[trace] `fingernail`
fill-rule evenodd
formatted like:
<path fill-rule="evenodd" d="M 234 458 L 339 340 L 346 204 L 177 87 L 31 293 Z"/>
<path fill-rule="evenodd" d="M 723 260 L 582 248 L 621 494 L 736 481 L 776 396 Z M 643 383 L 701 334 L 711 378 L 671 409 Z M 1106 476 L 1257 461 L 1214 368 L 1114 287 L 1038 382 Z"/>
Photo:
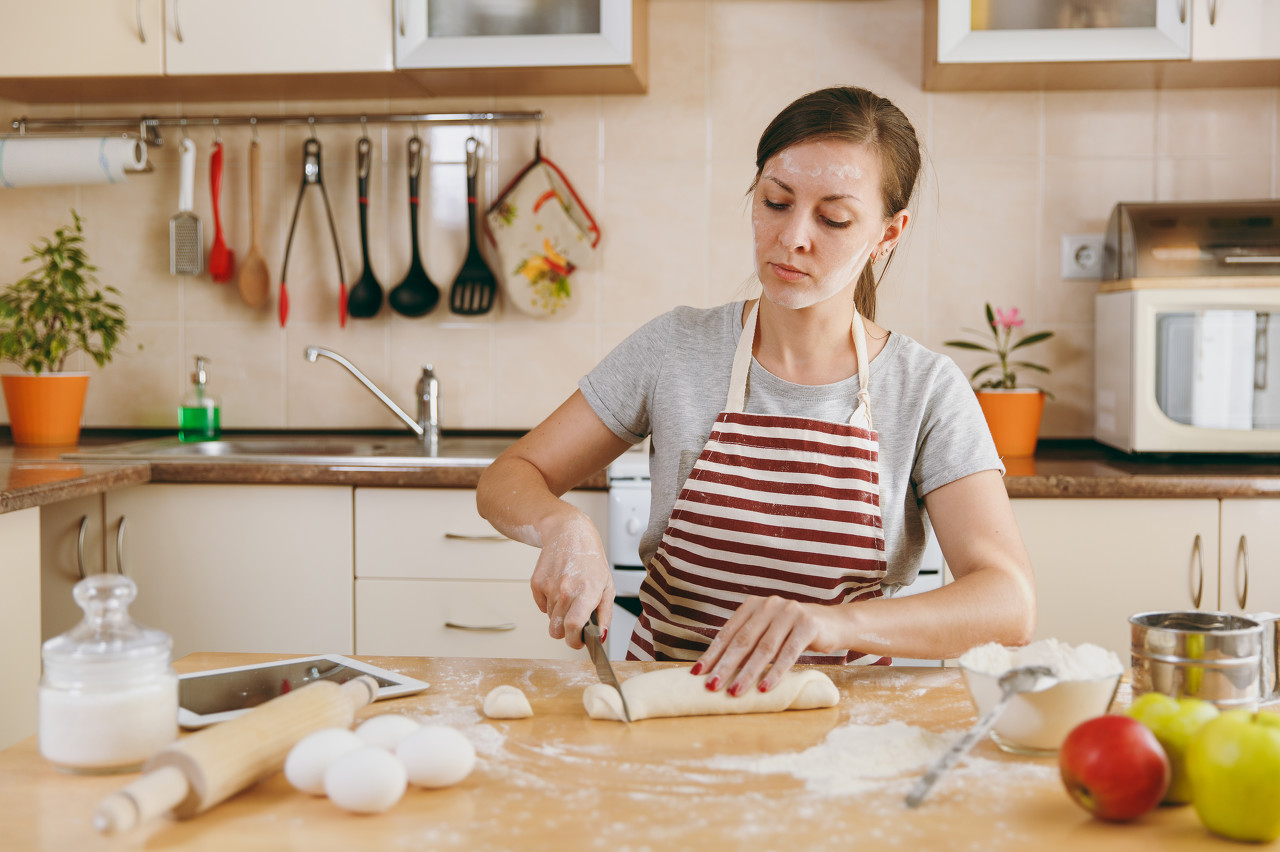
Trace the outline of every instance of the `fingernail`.
<path fill-rule="evenodd" d="M 703 665 L 701 662 L 697 662 L 692 666 L 690 673 L 693 675 L 698 675 L 702 673 L 703 669 Z"/>
<path fill-rule="evenodd" d="M 717 675 L 710 678 L 706 683 L 706 688 L 711 691 L 717 690 L 721 682 L 721 678 Z"/>
<path fill-rule="evenodd" d="M 768 691 L 769 686 L 766 681 L 762 680 L 758 686 L 759 691 L 763 693 Z"/>
<path fill-rule="evenodd" d="M 608 631 L 607 627 L 601 630 L 601 640 L 602 642 L 607 639 Z"/>
<path fill-rule="evenodd" d="M 742 686 L 740 682 L 736 682 L 730 686 L 727 690 L 730 696 L 736 697 L 742 690 Z"/>

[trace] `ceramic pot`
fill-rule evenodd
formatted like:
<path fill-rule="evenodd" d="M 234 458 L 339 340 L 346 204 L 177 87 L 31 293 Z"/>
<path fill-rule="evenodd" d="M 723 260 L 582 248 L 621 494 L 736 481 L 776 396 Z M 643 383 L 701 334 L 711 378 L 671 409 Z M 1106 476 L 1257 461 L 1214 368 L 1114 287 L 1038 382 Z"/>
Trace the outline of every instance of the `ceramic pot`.
<path fill-rule="evenodd" d="M 55 373 L 36 376 L 23 374 L 0 376 L 9 417 L 14 443 L 18 445 L 41 446 L 63 446 L 77 444 L 89 378 L 89 373 Z"/>
<path fill-rule="evenodd" d="M 987 389 L 975 391 L 988 424 L 998 453 L 1002 457 L 1022 457 L 1034 455 L 1045 399 L 1045 392 L 1031 388 Z"/>

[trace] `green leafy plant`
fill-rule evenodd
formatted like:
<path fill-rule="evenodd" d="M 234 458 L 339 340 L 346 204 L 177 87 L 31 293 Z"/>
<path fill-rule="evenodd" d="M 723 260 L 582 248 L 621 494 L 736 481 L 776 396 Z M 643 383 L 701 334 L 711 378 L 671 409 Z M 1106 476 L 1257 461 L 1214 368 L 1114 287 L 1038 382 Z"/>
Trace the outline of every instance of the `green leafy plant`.
<path fill-rule="evenodd" d="M 22 260 L 26 263 L 36 261 L 37 266 L 0 294 L 0 361 L 12 361 L 27 373 L 61 372 L 68 356 L 77 351 L 86 352 L 100 367 L 109 362 L 127 327 L 124 309 L 108 297 L 121 295 L 114 287 L 94 288 L 96 267 L 89 263 L 83 245 L 84 241 L 80 216 L 72 209 L 73 225 L 58 228 L 52 237 L 31 245 L 32 254 Z"/>
<path fill-rule="evenodd" d="M 1006 311 L 1002 309 L 994 310 L 988 302 L 985 306 L 986 318 L 993 344 L 978 343 L 965 340 L 947 340 L 945 345 L 961 349 L 981 351 L 994 354 L 998 359 L 981 365 L 969 375 L 971 384 L 983 380 L 974 385 L 975 389 L 1013 389 L 1018 387 L 1018 370 L 1030 370 L 1045 374 L 1051 370 L 1043 365 L 1021 360 L 1011 360 L 1011 354 L 1015 351 L 1048 339 L 1055 334 L 1049 330 L 1026 335 L 1012 342 L 1013 329 L 1022 327 L 1025 322 L 1016 306 Z M 984 338 L 986 333 L 973 329 L 963 330 Z M 1051 399 L 1053 395 L 1036 386 L 1029 386 L 1046 393 Z M 993 371 L 998 371 L 998 375 L 993 375 Z"/>

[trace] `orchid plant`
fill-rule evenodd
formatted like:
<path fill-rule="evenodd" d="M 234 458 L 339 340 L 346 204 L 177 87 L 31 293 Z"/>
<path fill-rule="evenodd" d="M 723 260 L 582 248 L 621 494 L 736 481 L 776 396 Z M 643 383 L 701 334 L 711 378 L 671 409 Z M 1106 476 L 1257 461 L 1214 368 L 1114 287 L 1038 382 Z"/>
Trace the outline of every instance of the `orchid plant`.
<path fill-rule="evenodd" d="M 982 364 L 969 375 L 970 383 L 983 379 L 980 383 L 974 385 L 976 389 L 1013 389 L 1018 387 L 1017 375 L 1019 370 L 1030 370 L 1046 374 L 1050 372 L 1049 368 L 1039 364 L 1021 360 L 1010 360 L 1014 351 L 1049 339 L 1054 333 L 1050 331 L 1037 332 L 1012 340 L 1013 330 L 1022 328 L 1025 322 L 1017 307 L 993 310 L 988 302 L 985 306 L 986 319 L 994 345 L 963 340 L 947 340 L 945 345 L 961 349 L 981 351 L 994 354 L 998 360 Z M 974 329 L 964 329 L 973 334 L 985 337 L 985 333 Z M 1030 386 L 1051 396 L 1041 388 Z M 998 369 L 999 375 L 991 375 Z"/>

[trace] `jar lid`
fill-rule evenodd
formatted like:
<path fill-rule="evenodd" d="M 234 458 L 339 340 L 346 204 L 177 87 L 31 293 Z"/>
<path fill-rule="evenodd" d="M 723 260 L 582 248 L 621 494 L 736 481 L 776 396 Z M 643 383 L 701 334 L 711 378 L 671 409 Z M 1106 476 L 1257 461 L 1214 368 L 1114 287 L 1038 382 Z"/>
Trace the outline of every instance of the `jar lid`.
<path fill-rule="evenodd" d="M 165 632 L 143 626 L 129 617 L 128 606 L 137 596 L 137 587 L 133 580 L 120 574 L 101 574 L 88 577 L 76 583 L 72 596 L 84 612 L 84 620 L 69 631 L 45 642 L 42 647 L 45 664 L 91 664 L 168 662 L 173 640 Z"/>

